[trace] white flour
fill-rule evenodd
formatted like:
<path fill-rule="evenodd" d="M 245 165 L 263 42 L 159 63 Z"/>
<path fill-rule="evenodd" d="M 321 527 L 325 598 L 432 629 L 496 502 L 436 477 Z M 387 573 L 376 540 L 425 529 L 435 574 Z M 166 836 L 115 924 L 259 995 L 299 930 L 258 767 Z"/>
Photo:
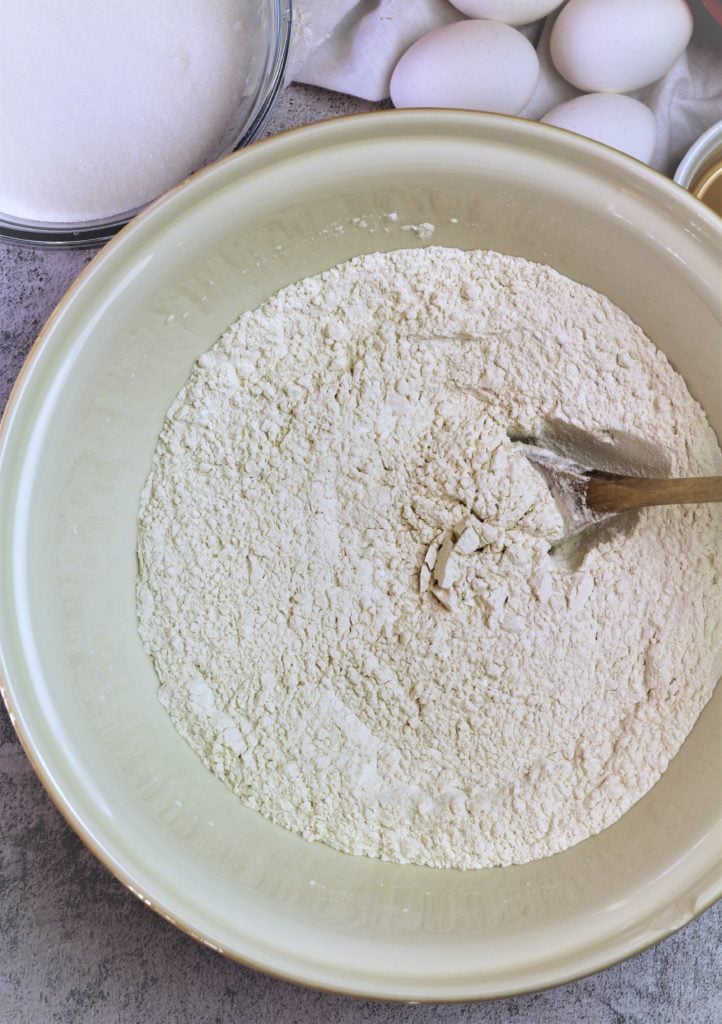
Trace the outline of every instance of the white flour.
<path fill-rule="evenodd" d="M 160 699 L 192 748 L 248 805 L 290 830 L 348 852 L 405 862 L 464 868 L 523 862 L 562 850 L 613 823 L 654 784 L 678 749 L 712 692 L 721 665 L 719 508 L 659 508 L 643 513 L 632 533 L 599 544 L 575 573 L 556 569 L 547 549 L 562 532 L 561 518 L 540 476 L 506 435 L 508 427 L 535 434 L 545 422 L 564 420 L 605 438 L 616 427 L 654 444 L 676 475 L 722 472 L 722 455 L 704 416 L 664 357 L 609 300 L 543 266 L 506 256 L 433 247 L 366 256 L 285 289 L 256 311 L 245 314 L 199 362 L 168 414 L 142 501 L 139 540 L 139 629 L 161 680 Z"/>

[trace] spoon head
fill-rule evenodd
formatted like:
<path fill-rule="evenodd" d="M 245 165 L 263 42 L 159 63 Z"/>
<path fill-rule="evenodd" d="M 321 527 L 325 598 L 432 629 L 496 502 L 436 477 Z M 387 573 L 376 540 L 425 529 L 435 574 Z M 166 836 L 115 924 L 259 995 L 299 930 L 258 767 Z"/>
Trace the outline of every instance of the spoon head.
<path fill-rule="evenodd" d="M 544 479 L 562 517 L 566 536 L 576 533 L 590 525 L 608 517 L 603 513 L 595 512 L 587 506 L 587 492 L 589 480 L 589 469 L 546 448 L 524 441 L 524 455 Z"/>
<path fill-rule="evenodd" d="M 595 473 L 665 477 L 669 475 L 670 461 L 668 454 L 656 444 L 629 432 L 610 428 L 595 435 L 561 419 L 552 419 L 545 422 L 533 437 L 520 430 L 509 429 L 508 434 L 511 440 L 521 444 L 525 455 L 544 478 L 559 509 L 564 523 L 564 535 L 550 548 L 550 554 L 559 567 L 570 570 L 577 570 L 591 549 L 618 534 L 630 535 L 639 518 L 638 512 L 604 513 L 593 511 L 587 506 L 586 497 L 589 475 Z"/>

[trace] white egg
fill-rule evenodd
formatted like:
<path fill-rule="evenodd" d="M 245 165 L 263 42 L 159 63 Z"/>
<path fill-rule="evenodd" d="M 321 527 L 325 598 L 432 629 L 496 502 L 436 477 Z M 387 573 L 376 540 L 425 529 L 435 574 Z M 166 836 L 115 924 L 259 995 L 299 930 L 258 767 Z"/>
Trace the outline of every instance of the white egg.
<path fill-rule="evenodd" d="M 685 49 L 691 36 L 693 25 L 692 15 L 684 0 L 571 0 L 560 13 L 551 34 L 550 46 L 552 59 L 559 73 L 576 87 L 587 92 L 628 92 L 655 82 L 669 70 Z"/>
<path fill-rule="evenodd" d="M 396 107 L 445 107 L 481 110 L 516 115 L 526 104 L 534 91 L 539 76 L 539 62 L 533 46 L 521 33 L 505 24 L 493 21 L 471 20 L 458 22 L 435 29 L 413 44 L 400 59 L 393 73 L 390 88 L 392 101 Z"/>
<path fill-rule="evenodd" d="M 453 5 L 459 10 L 470 18 L 491 19 L 511 25 L 525 25 L 544 17 L 560 6 L 563 0 L 452 0 Z"/>
<path fill-rule="evenodd" d="M 555 107 L 542 118 L 542 122 L 574 132 L 617 149 L 646 163 L 651 159 L 656 140 L 656 123 L 651 110 L 642 103 L 628 96 L 608 93 L 596 93 L 577 97 Z"/>

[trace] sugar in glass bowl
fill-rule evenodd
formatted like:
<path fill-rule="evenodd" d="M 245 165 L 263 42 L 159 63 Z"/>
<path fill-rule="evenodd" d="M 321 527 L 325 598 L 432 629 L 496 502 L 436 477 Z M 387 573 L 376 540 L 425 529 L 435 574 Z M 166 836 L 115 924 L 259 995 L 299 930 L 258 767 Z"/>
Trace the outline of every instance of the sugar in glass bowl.
<path fill-rule="evenodd" d="M 259 138 L 283 81 L 290 37 L 291 0 L 214 0 L 209 5 L 192 0 L 158 0 L 150 6 L 139 0 L 122 5 L 101 5 L 91 10 L 83 5 L 57 6 L 54 0 L 32 0 L 26 5 L 9 5 L 3 16 L 6 45 L 0 39 L 0 94 L 6 98 L 0 110 L 0 137 L 4 138 L 0 174 L 0 239 L 28 245 L 77 248 L 95 246 L 107 240 L 144 207 L 198 169 Z"/>

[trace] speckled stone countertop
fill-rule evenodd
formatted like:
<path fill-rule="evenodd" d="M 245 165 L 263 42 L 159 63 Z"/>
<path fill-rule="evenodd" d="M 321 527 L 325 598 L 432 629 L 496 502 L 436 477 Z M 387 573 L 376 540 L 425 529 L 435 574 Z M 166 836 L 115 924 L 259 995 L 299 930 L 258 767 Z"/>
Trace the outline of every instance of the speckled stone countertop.
<path fill-rule="evenodd" d="M 720 952 L 722 905 L 718 905 L 667 940 L 628 961 L 587 979 L 547 992 L 493 1003 L 411 1007 L 359 1001 L 307 991 L 248 970 L 202 947 L 147 909 L 104 869 L 73 834 L 48 799 L 24 755 L 2 707 L 0 711 L 0 1024 L 236 1024 L 241 1021 L 285 1024 L 506 1024 L 722 1024 L 722 959 Z M 52 253 L 0 246 L 0 409 L 4 404 L 30 344 L 58 300 L 93 253 Z M 268 133 L 310 121 L 371 108 L 371 104 L 295 85 L 280 96 Z"/>

